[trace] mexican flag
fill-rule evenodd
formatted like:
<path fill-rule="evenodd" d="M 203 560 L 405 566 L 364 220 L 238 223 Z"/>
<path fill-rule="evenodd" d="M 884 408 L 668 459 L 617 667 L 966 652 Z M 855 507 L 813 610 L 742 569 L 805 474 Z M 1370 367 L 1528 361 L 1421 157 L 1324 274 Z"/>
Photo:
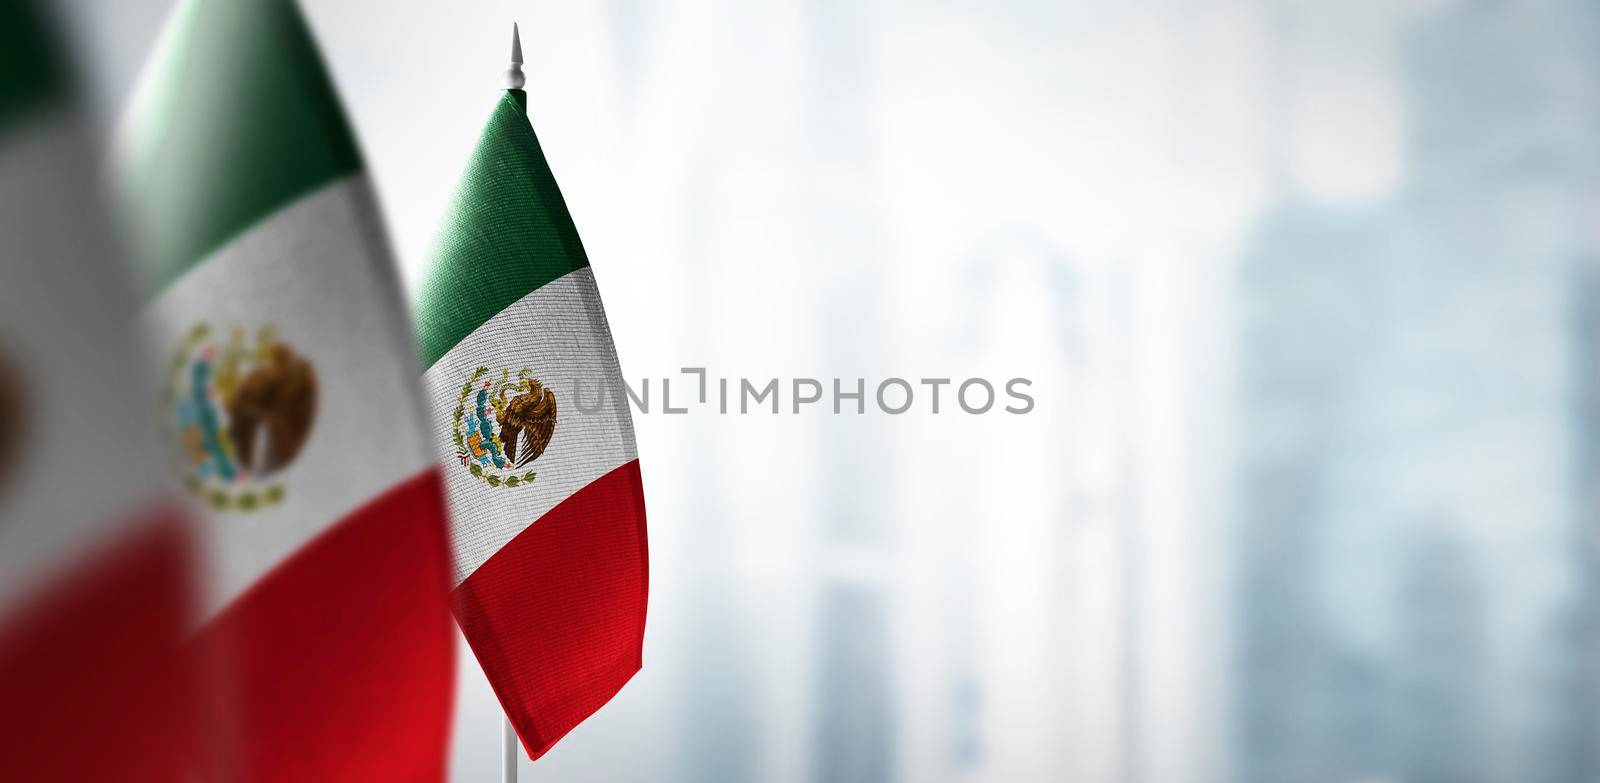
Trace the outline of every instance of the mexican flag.
<path fill-rule="evenodd" d="M 513 88 L 501 96 L 473 153 L 417 304 L 418 331 L 430 402 L 432 439 L 442 455 L 452 516 L 453 594 L 457 619 L 530 757 L 537 758 L 618 692 L 640 667 L 648 584 L 648 561 L 642 485 L 627 396 L 592 268 L 526 114 L 526 93 Z"/>
<path fill-rule="evenodd" d="M 138 94 L 124 140 L 122 186 L 149 284 L 145 320 L 154 345 L 168 458 L 206 522 L 203 536 L 210 572 L 199 642 L 226 738 L 217 755 L 221 777 L 249 780 L 424 780 L 443 776 L 453 687 L 453 639 L 448 606 L 444 506 L 434 451 L 425 431 L 414 341 L 372 186 L 309 30 L 291 0 L 186 0 L 176 12 Z"/>
<path fill-rule="evenodd" d="M 103 202 L 97 148 L 78 107 L 69 63 L 38 6 L 30 0 L 0 3 L 0 320 L 0 749 L 7 780 L 178 780 L 192 739 L 190 669 L 181 658 L 193 602 L 188 530 L 164 472 L 147 461 L 157 445 L 139 347 L 130 329 L 137 308 L 109 210 Z"/>

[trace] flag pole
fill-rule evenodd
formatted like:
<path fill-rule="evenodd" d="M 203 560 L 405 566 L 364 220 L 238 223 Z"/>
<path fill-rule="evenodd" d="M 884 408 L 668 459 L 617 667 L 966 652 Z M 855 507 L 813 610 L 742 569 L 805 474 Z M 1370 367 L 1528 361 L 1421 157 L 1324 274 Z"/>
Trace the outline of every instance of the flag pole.
<path fill-rule="evenodd" d="M 525 86 L 525 76 L 522 70 L 523 57 L 518 26 L 514 22 L 513 29 L 513 36 L 511 57 L 509 67 L 504 73 L 506 89 L 519 90 Z"/>
<path fill-rule="evenodd" d="M 519 739 L 508 715 L 502 713 L 502 735 L 501 739 L 502 761 L 502 783 L 518 783 L 518 753 Z M 514 22 L 511 57 L 508 69 L 504 72 L 505 88 L 509 90 L 519 90 L 523 88 L 526 80 L 522 69 L 523 57 L 518 26 Z"/>
<path fill-rule="evenodd" d="M 517 783 L 518 777 L 518 755 L 517 748 L 519 740 L 508 716 L 502 715 L 502 783 Z"/>

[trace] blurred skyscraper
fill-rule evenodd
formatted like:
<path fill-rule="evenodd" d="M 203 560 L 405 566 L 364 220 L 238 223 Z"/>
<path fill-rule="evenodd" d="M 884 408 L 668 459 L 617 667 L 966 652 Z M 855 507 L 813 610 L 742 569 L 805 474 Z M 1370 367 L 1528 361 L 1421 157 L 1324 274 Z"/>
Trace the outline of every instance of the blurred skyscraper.
<path fill-rule="evenodd" d="M 888 512 L 888 496 L 900 468 L 874 417 L 824 429 L 826 461 L 819 526 L 821 554 L 814 633 L 819 647 L 815 673 L 811 778 L 818 783 L 871 783 L 895 780 L 898 738 L 893 662 L 892 563 L 897 543 Z M 863 400 L 837 402 L 842 416 L 873 405 L 870 391 L 853 387 L 852 378 L 872 377 L 886 356 L 881 303 L 885 296 L 882 268 L 865 260 L 883 257 L 878 210 L 879 162 L 875 136 L 878 70 L 874 10 L 845 0 L 809 0 L 800 6 L 800 22 L 806 29 L 800 115 L 813 175 L 799 185 L 797 217 L 808 223 L 815 250 L 835 268 L 818 280 L 817 327 L 824 386 L 840 383 L 840 388 L 823 388 L 823 405 L 834 406 L 836 391 L 864 391 Z"/>
<path fill-rule="evenodd" d="M 1574 596 L 1551 641 L 1567 653 L 1553 685 L 1561 702 L 1556 715 L 1568 728 L 1563 748 L 1554 759 L 1571 779 L 1600 780 L 1600 654 L 1600 568 L 1600 264 L 1590 264 L 1572 289 L 1575 305 L 1573 359 L 1576 390 L 1575 408 L 1577 441 L 1575 450 L 1577 491 L 1571 530 L 1567 538 L 1575 574 L 1573 582 Z"/>
<path fill-rule="evenodd" d="M 949 432 L 930 455 L 919 455 L 913 466 L 935 476 L 957 464 L 963 491 L 951 493 L 943 519 L 925 522 L 947 540 L 939 548 L 938 615 L 947 641 L 920 656 L 937 661 L 940 699 L 934 700 L 943 729 L 936 759 L 917 759 L 915 780 L 1034 780 L 1059 775 L 1082 781 L 1113 781 L 1124 758 L 1129 664 L 1124 571 L 1130 508 L 1126 455 L 1126 302 L 1119 299 L 1123 268 L 1115 264 L 1085 265 L 1072 260 L 1047 238 L 1020 226 L 1003 226 L 978 238 L 963 260 L 958 286 L 963 298 L 939 328 L 961 364 L 983 365 L 1028 349 L 1017 342 L 1034 341 L 1050 346 L 1052 365 L 1039 370 L 1055 379 L 1051 410 L 1041 414 L 1054 434 L 1052 449 L 1027 460 L 1006 452 L 1004 436 L 968 421 L 938 428 Z M 1017 479 L 1039 487 L 1042 503 L 1025 513 L 1015 513 L 1002 487 Z"/>
<path fill-rule="evenodd" d="M 1475 783 L 1492 779 L 1487 761 L 1488 739 L 1486 717 L 1491 706 L 1479 688 L 1487 673 L 1484 666 L 1489 652 L 1484 626 L 1485 589 L 1474 553 L 1467 548 L 1448 518 L 1422 520 L 1401 546 L 1405 551 L 1404 574 L 1399 589 L 1399 610 L 1404 615 L 1395 678 L 1397 689 L 1393 699 L 1402 707 L 1395 739 L 1400 745 L 1399 777 L 1410 783 Z"/>
<path fill-rule="evenodd" d="M 1593 781 L 1594 701 L 1594 550 L 1574 543 L 1594 536 L 1591 480 L 1595 449 L 1592 379 L 1598 333 L 1590 313 L 1597 161 L 1597 33 L 1595 12 L 1582 2 L 1453 2 L 1422 13 L 1399 37 L 1410 164 L 1397 194 L 1373 203 L 1335 208 L 1307 202 L 1289 181 L 1278 203 L 1261 221 L 1240 265 L 1235 603 L 1235 768 L 1241 781 L 1282 782 L 1363 779 Z"/>
<path fill-rule="evenodd" d="M 1379 661 L 1341 632 L 1321 585 L 1330 581 L 1375 582 L 1368 564 L 1331 561 L 1328 555 L 1340 520 L 1338 479 L 1352 447 L 1344 441 L 1359 415 L 1359 356 L 1374 339 L 1362 321 L 1362 274 L 1373 266 L 1357 260 L 1376 255 L 1368 242 L 1375 221 L 1360 215 L 1326 215 L 1298 205 L 1285 205 L 1267 218 L 1241 268 L 1239 416 L 1237 563 L 1235 612 L 1239 626 L 1236 652 L 1238 779 L 1250 783 L 1363 779 L 1384 770 L 1382 707 L 1375 702 Z"/>

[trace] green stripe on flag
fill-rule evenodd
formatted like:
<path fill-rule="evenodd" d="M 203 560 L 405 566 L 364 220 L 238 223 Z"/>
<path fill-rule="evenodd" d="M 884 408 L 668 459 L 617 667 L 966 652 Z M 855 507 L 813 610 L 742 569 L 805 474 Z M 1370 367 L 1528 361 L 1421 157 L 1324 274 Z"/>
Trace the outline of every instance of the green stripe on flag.
<path fill-rule="evenodd" d="M 463 338 L 511 304 L 549 282 L 589 264 L 579 236 L 525 112 L 525 92 L 508 89 L 495 108 L 475 150 L 443 229 L 435 259 L 421 286 L 416 310 L 422 366 L 427 369 Z"/>
<path fill-rule="evenodd" d="M 30 113 L 41 110 L 68 97 L 70 90 L 69 70 L 59 49 L 55 30 L 42 15 L 37 3 L 30 0 L 0 0 L 0 129 L 8 128 Z"/>
<path fill-rule="evenodd" d="M 361 157 L 310 32 L 292 0 L 191 0 L 180 10 L 128 125 L 122 183 L 145 257 L 147 292 L 156 294 L 218 248 L 276 210 L 322 186 L 363 169 Z"/>

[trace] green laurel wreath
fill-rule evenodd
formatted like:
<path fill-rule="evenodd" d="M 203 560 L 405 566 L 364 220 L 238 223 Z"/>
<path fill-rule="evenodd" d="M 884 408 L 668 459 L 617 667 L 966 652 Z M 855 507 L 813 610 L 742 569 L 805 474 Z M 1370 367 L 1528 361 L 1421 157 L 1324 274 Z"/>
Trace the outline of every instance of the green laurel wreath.
<path fill-rule="evenodd" d="M 536 471 L 528 471 L 522 474 L 505 476 L 485 471 L 476 461 L 471 459 L 461 428 L 466 409 L 467 400 L 478 381 L 492 372 L 488 367 L 478 367 L 464 384 L 458 399 L 458 405 L 453 414 L 452 439 L 458 455 L 465 455 L 470 458 L 464 467 L 476 478 L 482 480 L 490 486 L 510 488 L 531 484 L 536 476 Z M 519 379 L 528 375 L 530 371 L 525 368 L 519 372 Z"/>
<path fill-rule="evenodd" d="M 276 505 L 286 496 L 286 488 L 280 483 L 274 483 L 258 490 L 250 489 L 233 492 L 208 485 L 194 473 L 183 473 L 183 484 L 186 490 L 215 510 L 249 512 Z M 211 334 L 210 324 L 202 322 L 192 327 L 171 357 L 166 380 L 161 393 L 162 419 L 176 402 L 181 374 L 191 355 Z M 163 436 L 172 453 L 177 453 L 178 448 L 171 430 L 163 427 Z"/>

